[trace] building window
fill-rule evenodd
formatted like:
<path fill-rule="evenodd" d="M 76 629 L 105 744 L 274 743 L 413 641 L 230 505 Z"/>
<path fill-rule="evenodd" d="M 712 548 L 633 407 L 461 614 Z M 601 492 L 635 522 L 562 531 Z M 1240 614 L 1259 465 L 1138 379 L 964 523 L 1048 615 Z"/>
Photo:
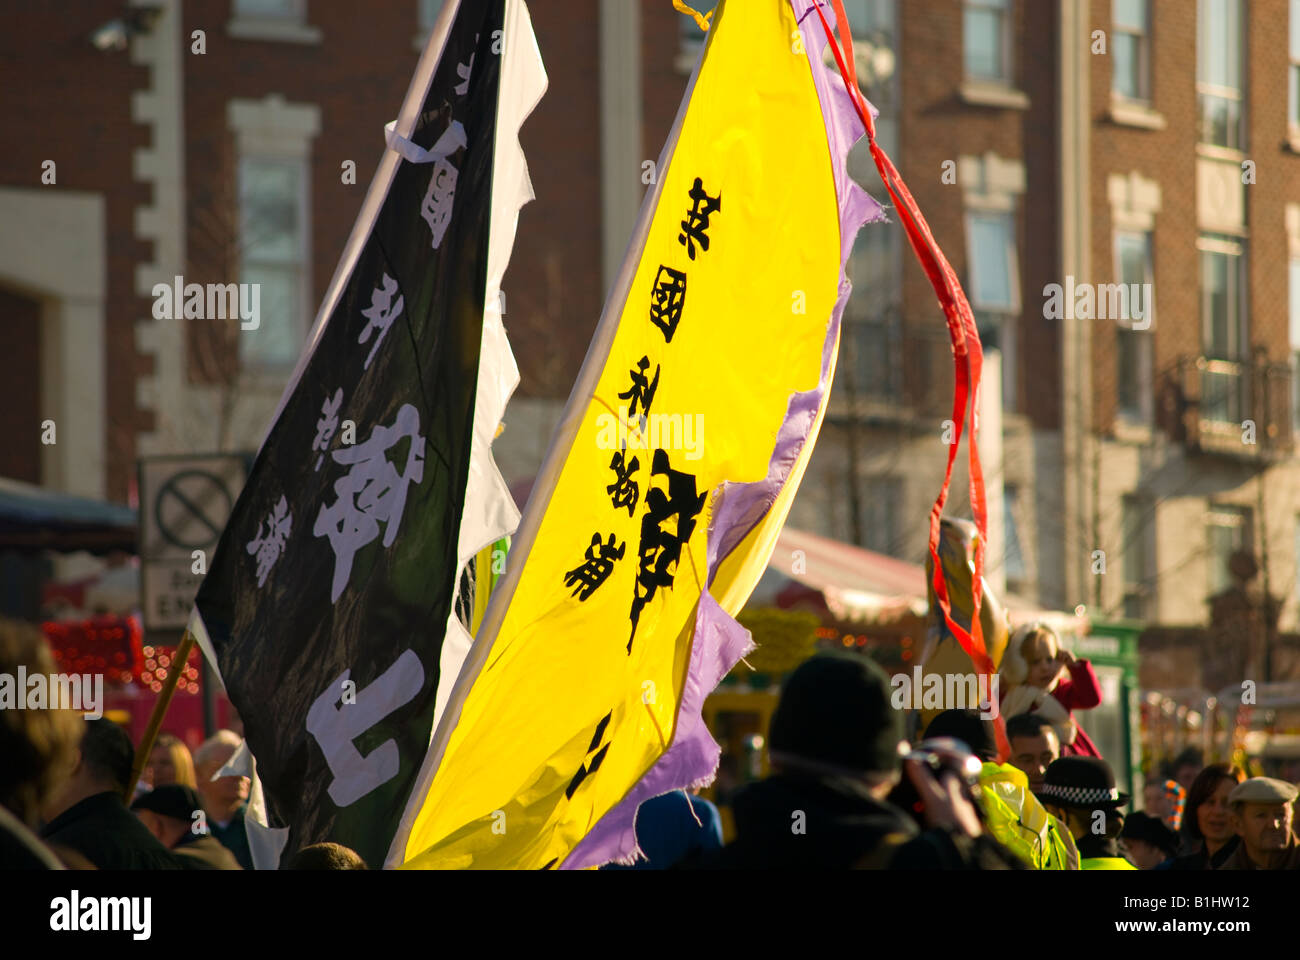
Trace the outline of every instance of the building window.
<path fill-rule="evenodd" d="M 895 555 L 901 548 L 901 527 L 903 488 L 901 478 L 886 476 L 878 476 L 866 479 L 862 513 L 865 529 L 863 533 L 864 546 L 869 550 L 888 555 Z"/>
<path fill-rule="evenodd" d="M 1012 82 L 1011 43 L 1011 0 L 966 0 L 964 12 L 964 55 L 966 75 L 968 79 L 1010 86 Z"/>
<path fill-rule="evenodd" d="M 1126 618 L 1138 620 L 1149 619 L 1153 597 L 1152 582 L 1155 573 L 1154 524 L 1149 522 L 1151 506 L 1138 497 L 1124 497 L 1122 505 L 1121 527 L 1123 574 L 1123 614 Z"/>
<path fill-rule="evenodd" d="M 1017 517 L 1020 499 L 1018 486 L 1004 483 L 1003 492 L 1004 558 L 1004 573 L 1008 582 L 1024 582 L 1028 577 L 1028 570 L 1022 547 Z"/>
<path fill-rule="evenodd" d="M 1300 128 L 1300 0 L 1290 0 L 1289 41 L 1289 56 L 1290 60 L 1288 85 L 1289 89 L 1289 123 L 1292 128 Z"/>
<path fill-rule="evenodd" d="M 1152 351 L 1152 325 L 1154 321 L 1154 306 L 1151 295 L 1154 289 L 1151 236 L 1148 232 L 1118 232 L 1115 237 L 1116 274 L 1119 282 L 1129 293 L 1129 317 L 1118 320 L 1117 339 L 1117 396 L 1119 417 L 1127 421 L 1144 425 L 1150 424 L 1153 418 Z M 1135 289 L 1140 291 L 1140 302 L 1145 315 L 1137 320 L 1133 293 Z"/>
<path fill-rule="evenodd" d="M 419 27 L 422 32 L 427 33 L 431 31 L 444 4 L 444 0 L 419 0 Z"/>
<path fill-rule="evenodd" d="M 1113 89 L 1116 94 L 1128 100 L 1146 102 L 1151 100 L 1150 77 L 1150 0 L 1114 0 L 1112 53 L 1113 65 Z"/>
<path fill-rule="evenodd" d="M 307 239 L 305 227 L 306 177 L 305 162 L 291 159 L 244 157 L 239 167 L 241 282 L 259 285 L 260 324 L 256 330 L 240 330 L 240 359 L 250 366 L 283 368 L 295 364 L 304 341 L 307 325 Z"/>
<path fill-rule="evenodd" d="M 1020 308 L 1019 281 L 1014 222 L 1010 213 L 980 211 L 967 214 L 967 234 L 970 268 L 968 286 L 983 348 L 999 350 L 1001 354 L 1003 389 L 1003 409 L 1013 411 L 1016 406 L 1016 351 L 1015 320 Z"/>
<path fill-rule="evenodd" d="M 1239 150 L 1244 149 L 1243 115 L 1244 111 L 1243 63 L 1244 59 L 1244 23 L 1241 0 L 1198 0 L 1198 20 L 1197 87 L 1200 124 L 1200 139 L 1202 143 Z"/>
<path fill-rule="evenodd" d="M 303 20 L 305 13 L 305 0 L 234 0 L 234 14 L 238 17 L 295 20 Z"/>
<path fill-rule="evenodd" d="M 1208 549 L 1207 596 L 1214 597 L 1234 585 L 1230 564 L 1235 553 L 1252 550 L 1251 511 L 1247 508 L 1211 505 L 1208 520 Z"/>
<path fill-rule="evenodd" d="M 1243 243 L 1231 237 L 1208 235 L 1197 241 L 1201 259 L 1201 307 L 1203 338 L 1202 351 L 1207 360 L 1202 372 L 1201 391 L 1201 420 L 1210 422 L 1239 424 L 1245 416 L 1247 382 L 1241 362 L 1246 346 L 1244 297 L 1245 289 L 1245 260 Z"/>

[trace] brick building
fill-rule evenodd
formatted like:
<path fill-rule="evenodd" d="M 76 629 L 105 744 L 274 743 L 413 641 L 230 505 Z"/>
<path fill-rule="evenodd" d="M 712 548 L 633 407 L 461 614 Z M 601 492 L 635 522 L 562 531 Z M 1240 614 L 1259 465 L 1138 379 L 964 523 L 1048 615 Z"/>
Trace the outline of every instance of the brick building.
<path fill-rule="evenodd" d="M 1226 559 L 1238 546 L 1253 550 L 1283 606 L 1282 629 L 1296 629 L 1300 507 L 1293 449 L 1293 359 L 1300 341 L 1300 108 L 1295 90 L 1300 54 L 1289 42 L 1293 0 L 847 0 L 865 90 L 881 110 L 880 133 L 966 286 L 994 359 L 985 382 L 984 447 L 991 513 L 990 579 L 1041 604 L 1176 625 L 1206 623 L 1206 597 L 1230 584 Z M 0 381 L 0 413 L 12 442 L 0 455 L 0 474 L 94 497 L 130 501 L 137 456 L 254 448 L 259 441 L 336 265 L 440 0 L 358 5 L 305 0 L 84 0 L 23 6 L 0 41 L 0 82 L 23 93 L 0 104 L 8 148 L 0 160 L 0 307 L 15 375 Z M 643 163 L 658 156 L 701 45 L 700 31 L 665 0 L 535 0 L 530 6 L 551 87 L 522 134 L 538 199 L 525 210 L 508 274 L 506 322 L 523 377 L 496 452 L 508 481 L 525 483 L 535 471 L 583 356 L 644 196 Z M 854 282 L 830 412 L 790 523 L 919 562 L 947 448 L 941 440 L 951 401 L 952 357 L 934 295 L 897 229 L 864 231 L 851 266 Z M 251 338 L 225 322 L 153 320 L 151 286 L 180 274 L 193 283 L 253 277 L 264 285 L 264 329 Z M 1158 309 L 1141 321 L 1054 313 L 1044 292 L 1123 283 L 1152 284 Z M 854 174 L 880 198 L 879 178 L 860 148 Z M 950 512 L 967 511 L 961 455 Z M 57 420 L 58 444 L 41 445 L 39 422 Z"/>
<path fill-rule="evenodd" d="M 1244 589 L 1281 598 L 1281 630 L 1296 630 L 1300 513 L 1293 431 L 1297 428 L 1293 359 L 1300 346 L 1300 93 L 1300 4 L 1283 0 L 912 0 L 873 3 L 898 70 L 868 95 L 898 105 L 898 163 L 971 298 L 986 345 L 1001 352 L 1001 429 L 984 451 L 991 509 L 990 562 L 993 581 L 1047 605 L 1168 625 L 1206 624 L 1210 597 L 1238 584 L 1228 568 L 1234 550 L 1251 552 L 1258 570 Z M 939 439 L 951 400 L 951 356 L 930 285 L 909 254 L 901 271 L 900 310 L 852 309 L 841 360 L 868 382 L 899 371 L 878 395 L 840 392 L 791 522 L 829 533 L 857 528 L 865 544 L 917 561 L 924 555 L 926 512 L 937 490 L 946 449 Z M 1151 285 L 1155 307 L 1117 301 L 1113 284 Z M 965 473 L 958 469 L 950 510 L 965 510 Z M 1243 666 L 1262 676 L 1262 651 L 1253 647 Z M 856 266 L 859 276 L 872 275 L 865 250 Z"/>

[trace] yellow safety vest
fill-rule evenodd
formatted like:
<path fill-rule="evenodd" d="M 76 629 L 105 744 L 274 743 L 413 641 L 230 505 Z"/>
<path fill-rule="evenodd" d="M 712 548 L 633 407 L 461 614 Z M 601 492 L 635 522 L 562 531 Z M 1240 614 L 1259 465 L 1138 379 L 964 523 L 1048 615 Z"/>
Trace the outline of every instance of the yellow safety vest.
<path fill-rule="evenodd" d="M 1034 869 L 1047 870 L 1079 870 L 1080 860 L 1077 848 L 1070 834 L 1056 818 L 1049 814 L 1029 789 L 1027 777 L 1013 765 L 984 762 L 980 775 L 981 799 L 985 823 L 990 834 Z"/>
<path fill-rule="evenodd" d="M 1085 870 L 1136 870 L 1137 868 L 1126 860 L 1122 858 L 1101 857 L 1099 858 L 1086 858 L 1081 861 L 1080 869 Z"/>

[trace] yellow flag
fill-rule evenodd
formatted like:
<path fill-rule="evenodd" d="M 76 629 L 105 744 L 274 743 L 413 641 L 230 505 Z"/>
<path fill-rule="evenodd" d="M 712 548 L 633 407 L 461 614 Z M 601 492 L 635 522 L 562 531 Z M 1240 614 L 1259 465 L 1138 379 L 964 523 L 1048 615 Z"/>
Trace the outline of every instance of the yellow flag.
<path fill-rule="evenodd" d="M 859 225 L 881 212 L 846 176 L 846 152 L 861 132 L 842 84 L 824 68 L 812 30 L 798 31 L 811 0 L 745 0 L 719 4 L 701 64 L 660 162 L 628 259 L 608 303 L 497 590 L 433 744 L 392 861 L 414 867 L 546 868 L 592 866 L 634 853 L 633 814 L 642 799 L 712 779 L 719 752 L 699 717 L 703 699 L 751 644 L 734 619 L 765 567 L 809 457 L 825 408 L 848 285 L 842 267 Z"/>

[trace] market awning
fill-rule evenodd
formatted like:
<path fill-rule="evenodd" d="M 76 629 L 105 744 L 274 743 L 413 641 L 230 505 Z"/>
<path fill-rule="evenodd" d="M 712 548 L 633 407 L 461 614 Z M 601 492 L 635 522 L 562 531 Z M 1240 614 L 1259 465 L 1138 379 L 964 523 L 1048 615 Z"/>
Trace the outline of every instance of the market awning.
<path fill-rule="evenodd" d="M 82 550 L 102 554 L 118 550 L 133 553 L 137 548 L 137 513 L 129 507 L 54 492 L 22 482 L 0 478 L 0 550 L 77 552 Z"/>
<path fill-rule="evenodd" d="M 793 528 L 787 525 L 781 532 L 768 569 L 797 583 L 806 591 L 819 593 L 831 613 L 840 620 L 870 624 L 888 624 L 905 617 L 925 618 L 927 608 L 925 567 Z M 1045 622 L 1063 634 L 1086 635 L 1090 626 L 1087 616 L 1044 609 L 1028 600 L 1009 593 L 1000 599 L 1009 616 L 1012 628 L 1037 620 Z M 781 592 L 782 600 L 794 600 L 800 591 L 796 588 Z"/>

